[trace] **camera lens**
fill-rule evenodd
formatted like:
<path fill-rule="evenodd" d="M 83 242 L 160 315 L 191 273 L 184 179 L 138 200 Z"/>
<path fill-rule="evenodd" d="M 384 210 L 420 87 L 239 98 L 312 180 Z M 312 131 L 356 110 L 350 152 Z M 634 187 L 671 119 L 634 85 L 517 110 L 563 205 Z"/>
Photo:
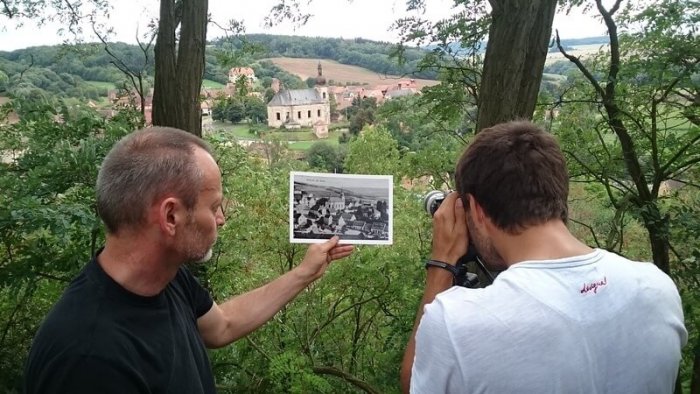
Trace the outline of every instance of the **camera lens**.
<path fill-rule="evenodd" d="M 433 216 L 435 212 L 436 212 L 440 205 L 444 200 L 446 196 L 445 192 L 438 190 L 434 190 L 427 193 L 424 198 L 423 203 L 424 201 L 424 208 L 426 212 Z"/>

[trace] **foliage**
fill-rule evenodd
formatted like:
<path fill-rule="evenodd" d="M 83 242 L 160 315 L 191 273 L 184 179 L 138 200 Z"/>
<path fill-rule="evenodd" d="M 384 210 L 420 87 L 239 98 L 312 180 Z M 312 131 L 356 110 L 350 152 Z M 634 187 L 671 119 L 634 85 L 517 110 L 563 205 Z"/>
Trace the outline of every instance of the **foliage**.
<path fill-rule="evenodd" d="M 424 278 L 420 263 L 430 252 L 430 223 L 417 197 L 424 188 L 451 188 L 454 162 L 473 131 L 482 94 L 483 38 L 489 23 L 484 1 L 456 1 L 464 12 L 432 26 L 416 20 L 403 24 L 408 39 L 432 41 L 429 54 L 406 46 L 399 49 L 406 62 L 401 70 L 382 68 L 391 46 L 362 40 L 317 39 L 312 46 L 295 37 L 265 37 L 274 54 L 345 59 L 394 73 L 412 72 L 423 67 L 426 76 L 438 74 L 443 83 L 415 97 L 392 100 L 378 108 L 363 100 L 348 111 L 356 118 L 358 136 L 348 137 L 346 154 L 324 143 L 314 144 L 305 160 L 296 160 L 280 134 L 267 134 L 247 152 L 222 133 L 211 137 L 223 175 L 227 224 L 222 228 L 213 261 L 198 273 L 218 301 L 254 288 L 293 268 L 302 258 L 305 247 L 287 242 L 289 170 L 336 170 L 354 173 L 394 175 L 394 244 L 390 247 L 360 247 L 350 260 L 335 263 L 323 278 L 307 289 L 263 327 L 237 343 L 210 353 L 218 389 L 223 392 L 397 392 L 398 366 L 411 329 Z M 658 229 L 669 247 L 671 274 L 680 287 L 691 342 L 684 355 L 680 376 L 686 390 L 691 383 L 694 351 L 699 354 L 700 291 L 698 238 L 700 234 L 697 102 L 697 3 L 666 1 L 627 4 L 616 23 L 631 28 L 619 35 L 621 61 L 616 75 L 609 72 L 614 59 L 604 54 L 580 64 L 591 72 L 583 78 L 569 66 L 555 65 L 548 72 L 567 74 L 567 81 L 546 80 L 546 102 L 558 106 L 538 115 L 555 131 L 568 154 L 573 183 L 571 198 L 572 229 L 585 241 L 645 261 L 652 253 L 648 229 Z M 0 358 L 0 391 L 19 390 L 23 358 L 40 320 L 71 278 L 103 240 L 93 206 L 96 168 L 112 142 L 141 123 L 140 115 L 126 112 L 108 121 L 82 109 L 67 106 L 47 93 L 83 88 L 84 81 L 118 82 L 108 60 L 87 44 L 83 56 L 55 56 L 51 47 L 0 54 L 0 67 L 7 75 L 7 88 L 14 96 L 20 123 L 9 125 L 0 122 L 0 153 L 16 159 L 0 166 Z M 213 109 L 218 119 L 260 121 L 260 104 L 242 95 Z M 306 86 L 298 77 L 281 75 L 269 61 L 252 64 L 264 90 L 275 76 L 288 88 Z M 227 80 L 220 53 L 208 52 L 203 75 L 224 84 Z M 630 136 L 644 182 L 631 173 L 622 131 Z M 662 182 L 673 178 L 685 187 L 661 193 Z M 408 6 L 419 7 L 423 1 L 411 0 Z M 650 192 L 645 201 L 642 185 Z M 621 111 L 609 112 L 612 103 Z M 83 74 L 69 72 L 73 67 Z"/>
<path fill-rule="evenodd" d="M 345 146 L 340 146 L 336 147 L 324 141 L 320 141 L 311 146 L 311 147 L 306 154 L 306 159 L 311 169 L 321 170 L 322 172 L 337 173 L 343 173 L 343 163 L 345 156 Z"/>
<path fill-rule="evenodd" d="M 102 233 L 94 206 L 94 188 L 99 163 L 114 142 L 141 123 L 140 115 L 133 113 L 122 113 L 107 121 L 89 111 L 79 110 L 56 112 L 53 107 L 20 103 L 19 105 L 33 107 L 31 112 L 26 111 L 20 122 L 8 125 L 0 122 L 0 152 L 15 159 L 0 166 L 0 256 L 0 391 L 19 389 L 22 367 L 32 338 L 41 320 L 67 283 L 88 260 L 102 241 Z"/>
<path fill-rule="evenodd" d="M 429 243 L 426 236 L 430 219 L 420 210 L 420 201 L 401 188 L 394 188 L 394 246 L 361 248 L 349 259 L 335 263 L 322 279 L 303 292 L 270 322 L 243 340 L 212 353 L 212 362 L 219 388 L 224 392 L 317 392 L 340 393 L 361 391 L 370 392 L 397 392 L 398 366 L 413 320 L 423 274 L 419 261 L 428 254 Z M 280 156 L 273 164 L 248 155 L 239 147 L 219 144 L 216 151 L 224 177 L 226 195 L 235 203 L 226 206 L 227 223 L 221 232 L 218 257 L 213 261 L 210 278 L 214 293 L 220 299 L 256 287 L 291 269 L 303 256 L 305 246 L 288 243 L 288 233 L 279 229 L 287 227 L 289 170 L 309 170 L 303 163 Z M 349 145 L 356 159 L 345 160 L 350 172 L 393 174 L 397 180 L 401 175 L 391 172 L 400 167 L 398 151 L 384 148 L 393 144 L 390 135 L 382 130 L 368 130 L 364 139 L 360 138 Z M 381 150 L 384 156 L 379 160 L 358 160 L 377 154 Z"/>
<path fill-rule="evenodd" d="M 697 181 L 700 146 L 699 86 L 693 78 L 700 72 L 700 55 L 697 28 L 700 17 L 700 7 L 694 2 L 661 1 L 650 4 L 624 3 L 617 1 L 610 9 L 597 2 L 596 7 L 607 26 L 610 37 L 610 46 L 588 61 L 572 56 L 558 43 L 560 50 L 580 71 L 580 77 L 572 76 L 555 103 L 564 104 L 559 115 L 552 125 L 559 135 L 570 162 L 573 180 L 591 185 L 608 204 L 610 220 L 602 226 L 595 223 L 587 225 L 594 239 L 600 239 L 603 246 L 623 254 L 634 254 L 626 237 L 632 224 L 642 226 L 648 235 L 647 247 L 654 263 L 676 280 L 688 308 L 692 309 L 700 293 L 700 285 L 693 275 L 698 272 L 698 261 L 694 258 L 695 250 L 685 246 L 697 243 L 696 225 L 686 219 L 688 212 L 697 212 L 697 200 L 688 196 L 697 196 L 699 185 Z M 692 340 L 687 348 L 679 381 L 693 384 L 692 393 L 700 390 L 700 347 L 695 334 L 700 328 L 696 313 L 691 311 L 686 321 Z M 692 204 L 683 210 L 677 206 L 680 197 Z M 695 361 L 691 360 L 691 352 L 695 352 Z M 642 259 L 649 260 L 649 252 Z M 684 184 L 683 191 L 677 189 Z"/>
<path fill-rule="evenodd" d="M 363 133 L 350 143 L 345 161 L 345 167 L 348 173 L 371 174 L 392 174 L 397 173 L 400 167 L 398 145 L 387 130 L 381 127 L 373 127 L 371 126 L 364 129 Z"/>
<path fill-rule="evenodd" d="M 286 89 L 300 89 L 307 88 L 307 84 L 297 76 L 287 72 L 268 60 L 261 60 L 251 64 L 251 65 L 257 77 L 266 82 L 263 82 L 263 88 L 269 88 L 273 77 L 279 79 L 282 86 Z"/>
<path fill-rule="evenodd" d="M 40 25 L 49 22 L 56 22 L 63 26 L 59 31 L 60 34 L 69 33 L 78 38 L 82 32 L 81 22 L 85 20 L 93 18 L 97 15 L 108 14 L 110 9 L 109 1 L 105 0 L 88 0 L 84 2 L 73 3 L 61 0 L 3 0 L 0 10 L 0 17 L 9 19 L 19 25 L 23 24 L 27 20 L 35 20 Z"/>
<path fill-rule="evenodd" d="M 374 122 L 374 114 L 377 108 L 377 102 L 376 98 L 361 98 L 358 96 L 353 99 L 351 106 L 347 108 L 345 112 L 350 122 L 349 126 L 349 130 L 353 135 L 357 135 L 366 125 L 372 125 Z"/>
<path fill-rule="evenodd" d="M 267 119 L 267 108 L 264 102 L 260 99 L 254 96 L 233 96 L 217 100 L 212 110 L 212 118 L 216 121 L 228 121 L 232 123 L 239 123 L 247 119 L 253 124 L 265 123 Z"/>
<path fill-rule="evenodd" d="M 137 73 L 153 75 L 153 64 L 151 60 L 145 64 L 138 62 L 145 57 L 139 46 L 115 43 L 108 46 L 114 58 L 104 51 L 104 46 L 100 44 L 84 44 L 38 47 L 23 49 L 10 52 L 0 52 L 0 67 L 9 75 L 8 88 L 10 93 L 27 86 L 43 90 L 59 97 L 71 97 L 95 99 L 107 96 L 107 89 L 96 86 L 91 82 L 109 82 L 118 87 L 127 87 L 130 91 L 133 87 L 131 81 L 126 84 L 125 75 L 112 63 L 119 59 L 124 69 Z M 153 51 L 151 47 L 147 53 L 152 60 Z"/>

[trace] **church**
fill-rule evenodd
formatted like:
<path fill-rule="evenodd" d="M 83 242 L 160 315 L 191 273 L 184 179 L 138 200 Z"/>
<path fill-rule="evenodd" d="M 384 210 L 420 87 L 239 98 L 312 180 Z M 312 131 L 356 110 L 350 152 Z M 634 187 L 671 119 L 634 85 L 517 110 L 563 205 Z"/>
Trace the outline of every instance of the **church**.
<path fill-rule="evenodd" d="M 293 129 L 303 127 L 313 127 L 315 135 L 319 138 L 326 138 L 328 134 L 328 127 L 330 123 L 330 105 L 328 89 L 326 80 L 323 76 L 321 62 L 318 66 L 318 75 L 315 80 L 315 87 L 307 89 L 286 90 L 282 89 L 277 92 L 267 105 L 269 127 Z"/>

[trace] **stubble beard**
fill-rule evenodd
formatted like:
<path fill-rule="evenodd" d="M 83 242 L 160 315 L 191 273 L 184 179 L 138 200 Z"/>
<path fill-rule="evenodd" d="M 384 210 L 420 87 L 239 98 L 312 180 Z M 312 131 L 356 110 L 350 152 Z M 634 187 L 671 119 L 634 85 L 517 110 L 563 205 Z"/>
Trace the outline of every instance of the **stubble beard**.
<path fill-rule="evenodd" d="M 206 245 L 207 241 L 202 231 L 197 226 L 192 215 L 187 224 L 191 231 L 185 236 L 187 237 L 184 241 L 184 248 L 185 260 L 192 263 L 199 264 L 207 262 L 213 257 L 213 245 L 209 245 L 205 251 L 201 245 Z"/>
<path fill-rule="evenodd" d="M 199 259 L 195 260 L 191 261 L 196 264 L 202 264 L 208 262 L 213 256 L 213 248 L 209 248 L 204 256 Z"/>
<path fill-rule="evenodd" d="M 467 213 L 467 220 L 469 235 L 470 238 L 477 250 L 485 267 L 490 271 L 504 271 L 507 267 L 504 260 L 494 246 L 490 239 L 482 234 L 476 227 L 470 215 Z"/>

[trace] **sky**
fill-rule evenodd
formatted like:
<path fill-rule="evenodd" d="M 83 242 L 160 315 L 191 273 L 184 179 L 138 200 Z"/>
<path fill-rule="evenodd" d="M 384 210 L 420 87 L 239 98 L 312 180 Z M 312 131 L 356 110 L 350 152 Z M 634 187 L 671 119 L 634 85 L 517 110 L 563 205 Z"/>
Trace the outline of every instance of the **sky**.
<path fill-rule="evenodd" d="M 264 26 L 264 20 L 271 7 L 280 0 L 209 0 L 209 11 L 215 21 L 224 26 L 230 19 L 243 20 L 247 33 L 260 33 L 290 35 L 350 38 L 360 37 L 380 41 L 397 42 L 399 34 L 389 29 L 392 22 L 398 18 L 407 15 L 405 11 L 405 0 L 313 0 L 306 6 L 307 0 L 300 1 L 312 15 L 306 25 L 300 27 L 288 22 L 268 28 Z M 114 35 L 110 40 L 134 43 L 137 30 L 143 33 L 150 19 L 157 17 L 159 0 L 112 0 L 113 9 L 106 23 L 114 28 Z M 0 50 L 7 51 L 40 45 L 52 45 L 61 43 L 66 39 L 57 34 L 60 24 L 50 23 L 40 27 L 30 21 L 21 27 L 16 27 L 15 23 L 0 16 Z M 562 38 L 579 38 L 602 35 L 606 33 L 602 22 L 590 16 L 556 14 L 553 28 L 558 29 Z M 452 0 L 427 0 L 427 8 L 423 17 L 432 20 L 439 20 L 453 13 Z M 225 35 L 222 30 L 210 24 L 207 37 L 211 39 Z M 95 41 L 91 36 L 85 36 L 84 41 Z"/>

